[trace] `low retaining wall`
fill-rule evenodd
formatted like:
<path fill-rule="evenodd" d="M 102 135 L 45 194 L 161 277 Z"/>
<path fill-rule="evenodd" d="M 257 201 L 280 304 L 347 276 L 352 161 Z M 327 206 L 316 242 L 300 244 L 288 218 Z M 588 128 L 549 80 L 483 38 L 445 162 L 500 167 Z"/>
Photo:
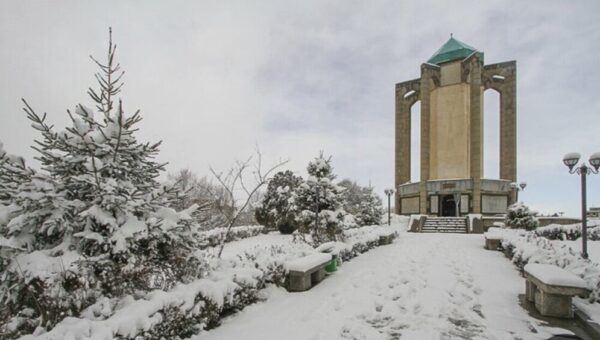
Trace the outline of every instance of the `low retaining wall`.
<path fill-rule="evenodd" d="M 538 217 L 539 225 L 541 227 L 547 226 L 553 224 L 566 225 L 578 223 L 582 221 L 579 219 L 567 217 Z M 493 227 L 495 222 L 499 222 L 504 223 L 504 217 L 492 217 L 484 216 L 482 217 L 483 231 L 485 232 L 491 227 Z"/>

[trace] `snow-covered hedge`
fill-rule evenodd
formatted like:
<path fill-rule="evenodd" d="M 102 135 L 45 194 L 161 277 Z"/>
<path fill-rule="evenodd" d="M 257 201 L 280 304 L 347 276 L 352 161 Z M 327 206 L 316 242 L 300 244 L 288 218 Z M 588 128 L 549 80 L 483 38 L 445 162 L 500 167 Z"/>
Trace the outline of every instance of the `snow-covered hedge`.
<path fill-rule="evenodd" d="M 227 268 L 223 268 L 207 278 L 201 279 L 188 284 L 180 284 L 170 291 L 155 290 L 139 300 L 130 295 L 116 301 L 106 298 L 89 307 L 78 317 L 67 317 L 46 334 L 40 330 L 31 335 L 23 337 L 23 339 L 135 339 L 139 337 L 155 339 L 164 338 L 189 337 L 204 329 L 217 326 L 222 315 L 234 311 L 258 300 L 258 291 L 265 286 L 267 275 L 259 269 L 247 265 L 239 266 L 232 264 Z"/>
<path fill-rule="evenodd" d="M 55 326 L 51 331 L 38 330 L 33 334 L 22 338 L 32 340 L 53 339 L 111 339 L 166 338 L 189 337 L 202 331 L 218 326 L 222 317 L 244 308 L 262 298 L 261 290 L 269 285 L 284 286 L 286 274 L 285 262 L 314 253 L 320 249 L 314 249 L 306 243 L 291 243 L 286 245 L 260 245 L 244 252 L 231 259 L 213 260 L 211 274 L 188 284 L 179 284 L 169 291 L 155 290 L 141 297 L 127 296 L 120 299 L 102 299 L 84 310 L 79 317 L 67 317 Z M 380 226 L 370 226 L 347 231 L 346 243 L 336 242 L 335 245 L 341 249 L 340 256 L 346 261 L 379 245 L 381 240 L 380 236 L 394 235 L 398 229 Z"/>
<path fill-rule="evenodd" d="M 576 224 L 565 225 L 553 224 L 549 225 L 545 227 L 540 227 L 535 230 L 535 232 L 538 236 L 542 236 L 551 240 L 575 240 L 581 237 L 581 233 L 582 227 L 581 222 Z M 596 241 L 600 241 L 600 220 L 590 220 L 588 223 L 588 240 Z"/>
<path fill-rule="evenodd" d="M 317 248 L 318 251 L 330 253 L 336 255 L 339 263 L 345 262 L 376 247 L 386 244 L 397 237 L 398 232 L 388 227 L 380 226 L 367 226 L 363 227 L 350 229 L 344 231 L 345 242 L 330 242 L 324 243 Z"/>
<path fill-rule="evenodd" d="M 568 245 L 556 245 L 546 238 L 524 230 L 515 230 L 496 228 L 491 228 L 488 232 L 502 237 L 502 246 L 507 257 L 511 258 L 512 262 L 519 267 L 521 272 L 527 263 L 534 263 L 551 264 L 563 268 L 584 279 L 592 292 L 589 298 L 589 302 L 595 302 L 600 300 L 600 265 L 588 259 L 583 259 L 578 252 L 574 252 Z"/>
<path fill-rule="evenodd" d="M 226 243 L 242 239 L 259 235 L 264 230 L 264 226 L 258 225 L 252 225 L 250 226 L 245 226 L 233 227 L 230 231 L 225 240 Z M 227 232 L 227 228 L 223 227 L 224 228 L 217 228 L 203 232 L 201 232 L 199 236 L 200 240 L 200 244 L 202 248 L 214 247 L 220 244 L 220 242 L 225 236 Z"/>

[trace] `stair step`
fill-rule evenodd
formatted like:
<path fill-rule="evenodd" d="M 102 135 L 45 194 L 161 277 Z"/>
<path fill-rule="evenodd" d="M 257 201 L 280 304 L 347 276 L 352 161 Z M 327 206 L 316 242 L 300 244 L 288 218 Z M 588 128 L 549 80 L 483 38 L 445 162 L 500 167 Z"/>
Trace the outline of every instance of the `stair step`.
<path fill-rule="evenodd" d="M 421 232 L 428 233 L 467 233 L 467 227 L 466 218 L 462 217 L 428 217 L 425 221 Z"/>

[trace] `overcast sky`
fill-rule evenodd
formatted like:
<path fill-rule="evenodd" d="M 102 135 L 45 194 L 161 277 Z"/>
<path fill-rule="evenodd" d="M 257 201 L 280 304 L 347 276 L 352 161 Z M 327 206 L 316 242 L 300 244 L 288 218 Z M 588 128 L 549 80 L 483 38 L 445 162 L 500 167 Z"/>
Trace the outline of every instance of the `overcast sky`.
<path fill-rule="evenodd" d="M 220 170 L 251 154 L 257 144 L 269 162 L 289 157 L 289 168 L 305 176 L 306 163 L 322 150 L 332 157 L 338 179 L 349 177 L 366 186 L 370 182 L 379 193 L 394 183 L 394 84 L 420 76 L 420 66 L 454 33 L 454 37 L 485 52 L 485 63 L 518 60 L 518 177 L 529 184 L 520 198 L 537 210 L 547 213 L 563 211 L 570 215 L 579 215 L 579 178 L 568 173 L 561 160 L 565 152 L 578 151 L 586 157 L 600 149 L 600 68 L 597 62 L 600 51 L 600 1 L 184 1 L 0 1 L 0 9 L 0 138 L 9 152 L 33 159 L 32 141 L 36 136 L 21 109 L 20 97 L 26 98 L 37 111 L 47 111 L 50 121 L 60 127 L 67 123 L 66 109 L 81 103 L 92 106 L 85 90 L 93 84 L 94 65 L 87 56 L 105 57 L 108 29 L 112 25 L 119 60 L 126 71 L 123 98 L 126 110 L 140 109 L 144 118 L 137 138 L 143 141 L 164 140 L 159 160 L 169 162 L 168 171 L 189 167 L 201 176 L 208 175 L 209 164 Z M 498 178 L 498 94 L 486 91 L 485 177 Z M 600 207 L 600 174 L 588 179 L 588 203 Z"/>

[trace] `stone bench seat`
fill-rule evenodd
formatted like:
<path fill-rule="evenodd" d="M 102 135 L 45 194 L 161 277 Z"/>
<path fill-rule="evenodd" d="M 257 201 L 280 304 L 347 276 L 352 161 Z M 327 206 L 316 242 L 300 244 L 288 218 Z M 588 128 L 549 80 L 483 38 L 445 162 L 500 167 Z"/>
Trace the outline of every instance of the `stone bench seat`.
<path fill-rule="evenodd" d="M 286 263 L 286 267 L 288 271 L 288 291 L 305 291 L 311 289 L 312 286 L 322 281 L 325 276 L 325 268 L 332 258 L 332 254 L 322 253 L 317 253 L 300 258 Z"/>
<path fill-rule="evenodd" d="M 389 232 L 391 233 L 381 234 L 379 237 L 379 245 L 387 245 L 392 243 L 396 236 L 396 233 L 394 232 Z"/>
<path fill-rule="evenodd" d="M 499 249 L 501 245 L 502 237 L 498 235 L 490 233 L 486 233 L 484 234 L 485 242 L 485 248 L 488 250 L 497 250 Z"/>
<path fill-rule="evenodd" d="M 541 315 L 564 318 L 573 318 L 572 297 L 577 296 L 587 297 L 590 292 L 585 281 L 572 273 L 553 265 L 541 264 L 527 264 L 524 269 L 526 277 L 526 297 L 528 301 L 535 303 L 535 307 L 539 311 Z"/>

